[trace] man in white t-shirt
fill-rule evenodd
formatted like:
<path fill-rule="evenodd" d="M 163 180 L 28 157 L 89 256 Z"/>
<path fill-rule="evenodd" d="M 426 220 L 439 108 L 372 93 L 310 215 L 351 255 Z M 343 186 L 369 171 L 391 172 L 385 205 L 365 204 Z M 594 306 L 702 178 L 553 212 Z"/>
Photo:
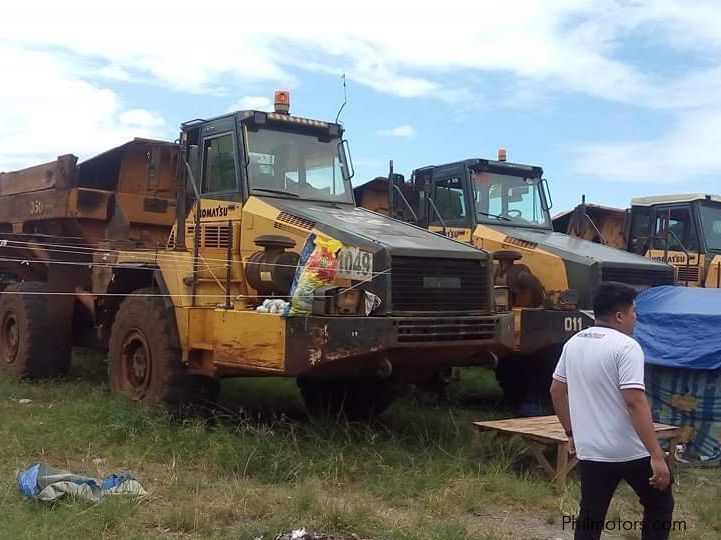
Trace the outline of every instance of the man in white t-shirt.
<path fill-rule="evenodd" d="M 607 282 L 599 286 L 594 298 L 595 325 L 578 333 L 566 343 L 554 373 L 550 391 L 555 411 L 570 441 L 571 452 L 575 452 L 579 461 L 581 480 L 581 502 L 579 516 L 572 524 L 575 531 L 575 539 L 600 538 L 607 510 L 618 483 L 624 478 L 637 494 L 643 507 L 642 539 L 667 539 L 674 505 L 669 470 L 655 433 L 650 408 L 645 395 L 644 376 L 644 357 L 641 347 L 632 337 L 636 321 L 635 290 L 623 284 Z"/>

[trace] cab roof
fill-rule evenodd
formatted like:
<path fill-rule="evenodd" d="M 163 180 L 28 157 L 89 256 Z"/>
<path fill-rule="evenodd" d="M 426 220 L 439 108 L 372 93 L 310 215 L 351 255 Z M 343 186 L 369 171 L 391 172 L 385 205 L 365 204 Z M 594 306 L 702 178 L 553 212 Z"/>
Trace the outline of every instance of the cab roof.
<path fill-rule="evenodd" d="M 544 170 L 540 167 L 531 165 L 480 158 L 471 158 L 463 160 L 439 165 L 432 165 L 416 168 L 413 173 L 421 173 L 428 170 L 433 169 L 435 174 L 442 175 L 449 174 L 453 174 L 465 168 L 502 174 L 506 174 L 515 176 L 538 177 L 542 176 Z"/>
<path fill-rule="evenodd" d="M 708 194 L 702 193 L 689 193 L 687 194 L 676 194 L 638 197 L 631 199 L 631 204 L 634 206 L 651 206 L 663 204 L 686 203 L 697 201 L 704 201 L 721 202 L 721 195 Z"/>
<path fill-rule="evenodd" d="M 275 125 L 296 126 L 302 126 L 325 130 L 331 135 L 339 135 L 343 133 L 343 129 L 341 124 L 296 116 L 290 114 L 252 110 L 241 110 L 206 119 L 195 119 L 181 124 L 181 130 L 192 129 L 198 125 L 226 118 L 231 118 L 235 117 L 239 121 L 252 123 L 258 125 L 264 125 L 268 123 Z"/>

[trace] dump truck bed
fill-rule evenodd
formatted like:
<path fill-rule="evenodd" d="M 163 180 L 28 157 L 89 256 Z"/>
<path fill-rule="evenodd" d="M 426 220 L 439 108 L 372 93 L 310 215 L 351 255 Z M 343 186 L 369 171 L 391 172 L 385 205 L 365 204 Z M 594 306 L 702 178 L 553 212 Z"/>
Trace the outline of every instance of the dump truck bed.
<path fill-rule="evenodd" d="M 43 229 L 62 229 L 62 234 L 72 233 L 88 239 L 123 237 L 140 242 L 144 245 L 164 245 L 175 217 L 176 194 L 174 180 L 178 152 L 177 145 L 165 141 L 135 139 L 78 164 L 78 158 L 71 154 L 60 156 L 54 161 L 16 171 L 0 173 L 0 230 L 7 233 L 30 233 L 47 232 Z"/>

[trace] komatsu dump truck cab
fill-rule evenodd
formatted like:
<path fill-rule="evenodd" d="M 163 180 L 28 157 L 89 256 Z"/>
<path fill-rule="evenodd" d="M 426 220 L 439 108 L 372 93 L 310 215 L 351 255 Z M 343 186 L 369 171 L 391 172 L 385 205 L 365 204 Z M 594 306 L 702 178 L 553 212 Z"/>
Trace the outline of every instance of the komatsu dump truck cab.
<path fill-rule="evenodd" d="M 0 176 L 0 267 L 4 290 L 0 298 L 0 368 L 14 377 L 44 377 L 65 372 L 73 343 L 108 349 L 110 387 L 139 401 L 176 405 L 201 397 L 213 397 L 220 377 L 259 375 L 296 377 L 309 408 L 342 407 L 348 415 L 361 416 L 381 411 L 391 402 L 393 382 L 476 361 L 479 353 L 499 356 L 513 347 L 513 317 L 506 307 L 494 304 L 493 265 L 488 253 L 406 223 L 356 207 L 351 184 L 352 169 L 341 125 L 289 115 L 287 93 L 276 95 L 276 112 L 244 111 L 182 124 L 179 144 L 137 139 L 77 165 L 75 156 Z"/>
<path fill-rule="evenodd" d="M 415 169 L 409 182 L 397 174 L 389 174 L 390 180 L 382 177 L 356 188 L 357 199 L 367 208 L 415 222 L 435 232 L 492 253 L 495 260 L 494 280 L 498 296 L 497 303 L 508 303 L 515 313 L 515 354 L 506 356 L 497 366 L 497 375 L 507 397 L 518 408 L 532 412 L 546 405 L 551 372 L 558 359 L 562 346 L 569 337 L 593 323 L 592 296 L 595 287 L 603 281 L 618 281 L 640 288 L 673 283 L 674 271 L 670 266 L 619 250 L 554 232 L 550 216 L 551 198 L 541 167 L 507 162 L 502 149 L 498 160 L 470 159 Z"/>
<path fill-rule="evenodd" d="M 677 269 L 677 283 L 683 286 L 713 288 L 721 288 L 721 196 L 707 193 L 692 193 L 646 196 L 633 198 L 629 210 L 585 203 L 585 199 L 574 209 L 554 217 L 554 229 L 671 264 Z"/>

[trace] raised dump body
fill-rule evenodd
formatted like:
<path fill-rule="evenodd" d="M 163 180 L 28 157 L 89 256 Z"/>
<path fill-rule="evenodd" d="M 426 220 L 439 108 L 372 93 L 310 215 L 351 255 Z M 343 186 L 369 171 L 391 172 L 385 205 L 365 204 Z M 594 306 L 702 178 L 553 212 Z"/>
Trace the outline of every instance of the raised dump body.
<path fill-rule="evenodd" d="M 136 139 L 79 164 L 73 155 L 60 156 L 57 160 L 18 171 L 0 174 L 0 231 L 8 233 L 61 236 L 76 240 L 95 241 L 106 239 L 129 239 L 138 247 L 164 247 L 175 218 L 176 198 L 176 186 L 175 179 L 178 160 L 178 146 L 167 142 L 144 139 Z"/>

